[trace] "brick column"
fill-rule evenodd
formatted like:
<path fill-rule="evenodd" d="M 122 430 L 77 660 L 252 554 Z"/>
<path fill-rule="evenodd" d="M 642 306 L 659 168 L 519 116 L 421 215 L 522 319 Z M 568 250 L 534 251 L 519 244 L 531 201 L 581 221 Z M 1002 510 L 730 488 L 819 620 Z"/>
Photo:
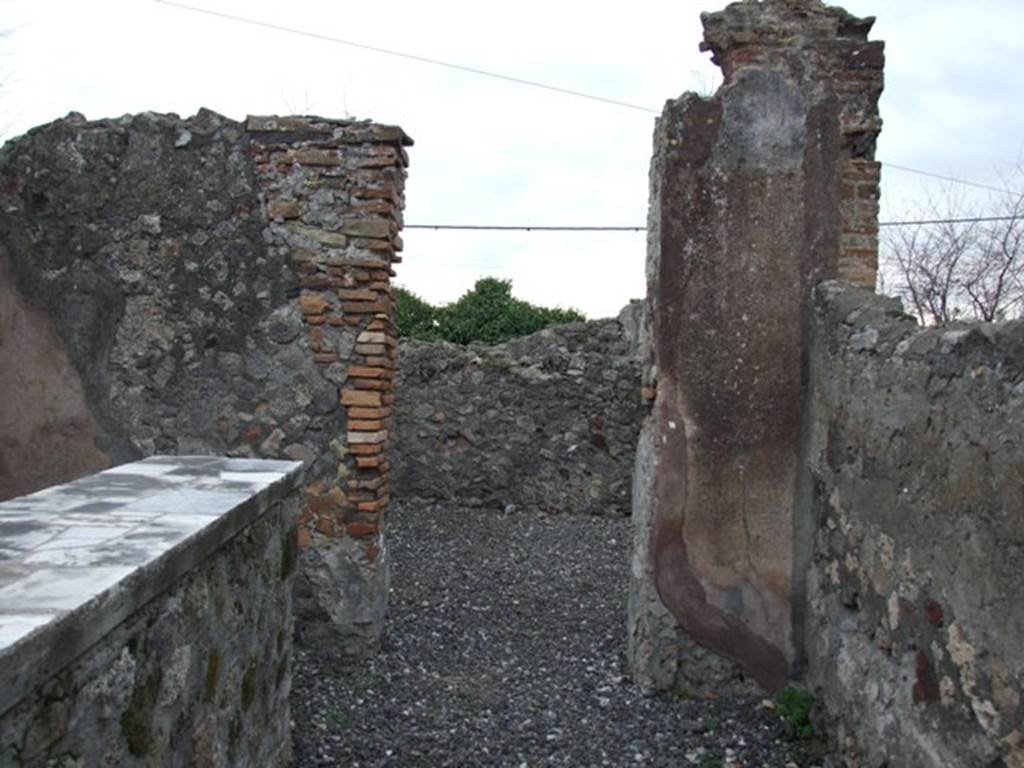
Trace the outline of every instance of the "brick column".
<path fill-rule="evenodd" d="M 840 245 L 837 277 L 873 291 L 876 287 L 878 266 L 878 223 L 881 164 L 873 160 L 851 157 L 843 163 L 840 212 L 842 216 L 842 231 Z"/>
<path fill-rule="evenodd" d="M 388 587 L 388 564 L 384 522 L 387 499 L 396 342 L 394 312 L 390 281 L 400 257 L 404 181 L 411 139 L 398 127 L 309 117 L 250 117 L 247 122 L 268 224 L 263 237 L 275 248 L 286 249 L 299 277 L 297 306 L 305 325 L 307 347 L 325 378 L 335 385 L 340 406 L 323 426 L 334 433 L 329 453 L 316 457 L 309 472 L 299 531 L 303 553 L 297 597 L 299 640 L 328 642 L 347 656 L 362 657 L 374 650 L 381 634 Z M 329 409 L 310 403 L 311 416 Z"/>
<path fill-rule="evenodd" d="M 876 288 L 878 265 L 878 224 L 881 166 L 874 158 L 877 139 L 882 127 L 877 105 L 884 83 L 884 48 L 881 42 L 868 42 L 855 37 L 836 46 L 831 52 L 829 85 L 842 105 L 840 117 L 841 150 L 840 185 L 840 213 L 842 222 L 837 277 L 871 290 Z"/>

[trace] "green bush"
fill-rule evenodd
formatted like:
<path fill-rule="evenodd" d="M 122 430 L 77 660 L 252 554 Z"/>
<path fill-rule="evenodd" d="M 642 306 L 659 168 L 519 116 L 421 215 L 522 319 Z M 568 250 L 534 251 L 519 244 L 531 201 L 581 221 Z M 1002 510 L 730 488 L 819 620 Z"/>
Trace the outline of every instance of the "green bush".
<path fill-rule="evenodd" d="M 814 702 L 810 694 L 801 688 L 790 685 L 779 692 L 775 697 L 776 711 L 789 726 L 796 737 L 806 740 L 813 736 L 814 732 L 810 717 Z"/>
<path fill-rule="evenodd" d="M 540 307 L 511 296 L 511 281 L 488 277 L 477 280 L 474 287 L 453 303 L 440 307 L 434 307 L 419 297 L 404 289 L 396 289 L 394 293 L 397 304 L 397 321 L 399 336 L 420 340 L 443 340 L 459 344 L 475 342 L 494 344 L 535 332 L 551 325 L 585 320 L 584 316 L 576 310 Z"/>
<path fill-rule="evenodd" d="M 392 294 L 396 303 L 396 323 L 399 336 L 412 339 L 425 340 L 434 340 L 438 339 L 435 321 L 437 313 L 437 309 L 417 295 L 401 287 L 394 287 Z"/>

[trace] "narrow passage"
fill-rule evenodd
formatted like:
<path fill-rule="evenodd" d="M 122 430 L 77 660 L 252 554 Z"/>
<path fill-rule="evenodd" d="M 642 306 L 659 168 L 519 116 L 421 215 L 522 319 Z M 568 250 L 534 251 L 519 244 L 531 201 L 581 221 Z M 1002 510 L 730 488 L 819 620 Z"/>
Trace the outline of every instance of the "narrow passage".
<path fill-rule="evenodd" d="M 645 698 L 630 684 L 624 658 L 626 593 L 631 530 L 627 519 L 460 509 L 406 501 L 391 507 L 392 587 L 388 633 L 381 655 L 356 670 L 343 670 L 327 649 L 297 649 L 291 706 L 297 768 L 320 766 L 611 766 L 729 766 L 749 768 L 806 765 L 799 745 L 788 741 L 782 720 L 758 701 L 700 700 L 686 696 Z"/>

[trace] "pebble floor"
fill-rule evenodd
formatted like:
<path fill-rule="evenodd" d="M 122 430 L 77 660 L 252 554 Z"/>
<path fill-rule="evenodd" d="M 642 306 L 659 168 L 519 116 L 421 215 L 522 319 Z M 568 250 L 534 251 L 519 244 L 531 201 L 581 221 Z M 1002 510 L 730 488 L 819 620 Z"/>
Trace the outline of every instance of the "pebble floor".
<path fill-rule="evenodd" d="M 801 744 L 787 739 L 785 723 L 760 700 L 707 699 L 687 696 L 643 697 L 630 682 L 625 663 L 625 615 L 630 524 L 624 519 L 462 509 L 405 502 L 388 511 L 393 582 L 383 652 L 357 669 L 344 668 L 327 648 L 297 648 L 291 702 L 296 766 L 513 766 L 519 768 L 546 766 L 729 766 L 733 768 L 808 766 Z"/>

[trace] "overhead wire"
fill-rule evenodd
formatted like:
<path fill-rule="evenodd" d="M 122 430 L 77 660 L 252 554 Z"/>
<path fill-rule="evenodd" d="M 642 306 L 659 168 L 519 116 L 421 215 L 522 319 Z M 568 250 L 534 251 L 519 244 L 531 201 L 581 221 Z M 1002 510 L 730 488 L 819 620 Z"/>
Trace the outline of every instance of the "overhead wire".
<path fill-rule="evenodd" d="M 315 39 L 422 63 L 438 66 L 526 86 L 538 88 L 563 94 L 654 114 L 660 114 L 658 110 L 624 101 L 524 78 L 513 76 L 424 56 L 357 42 L 323 34 L 198 7 L 170 0 L 153 0 L 157 3 L 236 22 Z"/>
<path fill-rule="evenodd" d="M 428 224 L 414 223 L 404 225 L 404 230 L 413 229 L 447 231 L 500 231 L 551 232 L 641 232 L 647 230 L 645 226 L 532 225 L 498 225 L 476 224 Z M 886 221 L 879 222 L 879 227 L 912 226 L 924 226 L 946 224 L 988 223 L 999 222 L 1021 221 L 1021 217 L 1007 216 L 990 216 L 941 219 L 943 218 L 929 219 Z"/>
<path fill-rule="evenodd" d="M 1009 195 L 1016 196 L 1020 194 L 1004 187 L 1003 188 L 977 182 L 960 178 L 912 168 L 888 162 L 881 162 L 884 167 L 896 170 L 933 178 L 958 184 L 1002 193 Z"/>
<path fill-rule="evenodd" d="M 599 226 L 577 225 L 494 225 L 462 224 L 406 224 L 403 229 L 457 230 L 512 231 L 538 231 L 542 232 L 561 231 L 584 232 L 588 231 L 601 232 L 638 232 L 647 230 L 645 226 Z"/>
<path fill-rule="evenodd" d="M 529 79 L 504 74 L 434 58 L 344 39 L 325 34 L 200 7 L 171 0 L 154 0 L 154 2 L 182 10 L 249 25 L 309 38 L 450 69 L 535 88 L 657 115 L 661 110 L 625 101 Z M 900 171 L 1010 195 L 1018 195 L 1014 191 L 978 182 L 882 161 L 883 166 Z M 436 229 L 445 227 L 431 226 Z"/>

